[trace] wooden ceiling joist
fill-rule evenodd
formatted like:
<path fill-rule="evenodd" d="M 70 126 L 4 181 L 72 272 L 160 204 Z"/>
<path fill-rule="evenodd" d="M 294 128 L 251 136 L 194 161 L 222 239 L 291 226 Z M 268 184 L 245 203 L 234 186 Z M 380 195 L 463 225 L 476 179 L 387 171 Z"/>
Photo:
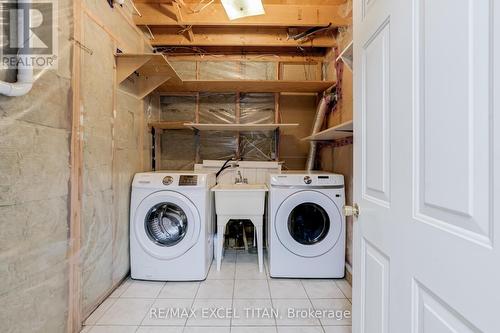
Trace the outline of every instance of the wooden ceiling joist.
<path fill-rule="evenodd" d="M 186 38 L 186 34 L 179 34 L 177 28 L 156 27 L 151 29 L 156 39 L 151 41 L 153 46 L 254 46 L 263 46 L 267 47 L 271 46 L 286 47 L 334 47 L 336 44 L 335 39 L 332 34 L 328 33 L 316 36 L 312 39 L 303 41 L 290 39 L 288 37 L 287 29 L 274 27 L 270 28 L 244 27 L 198 27 L 194 28 L 192 37 Z"/>
<path fill-rule="evenodd" d="M 262 15 L 243 18 L 230 21 L 223 7 L 220 3 L 214 3 L 203 10 L 195 13 L 188 12 L 175 4 L 152 2 L 142 2 L 135 4 L 142 16 L 135 16 L 134 20 L 137 25 L 160 26 L 260 26 L 299 27 L 327 26 L 331 23 L 334 26 L 348 26 L 351 22 L 351 17 L 344 17 L 344 5 L 313 5 L 308 3 L 307 5 L 289 4 L 264 4 L 266 14 Z"/>
<path fill-rule="evenodd" d="M 326 5 L 339 5 L 346 4 L 348 0 L 307 0 L 307 5 L 317 6 Z M 264 5 L 272 4 L 291 5 L 303 5 L 305 0 L 261 0 Z M 134 3 L 171 3 L 176 2 L 179 0 L 134 0 Z M 200 0 L 184 0 L 182 1 L 188 4 L 192 7 L 194 7 L 200 3 Z"/>

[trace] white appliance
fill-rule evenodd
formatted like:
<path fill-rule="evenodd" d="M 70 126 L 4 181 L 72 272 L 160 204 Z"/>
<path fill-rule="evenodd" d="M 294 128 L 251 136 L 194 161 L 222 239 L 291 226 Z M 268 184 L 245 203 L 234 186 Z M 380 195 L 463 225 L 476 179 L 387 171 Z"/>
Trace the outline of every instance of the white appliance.
<path fill-rule="evenodd" d="M 271 277 L 310 278 L 340 278 L 344 276 L 345 256 L 345 218 L 341 212 L 345 202 L 344 185 L 344 179 L 342 175 L 320 172 L 291 172 L 279 174 L 271 174 L 269 181 L 269 215 L 267 227 L 269 268 Z"/>
<path fill-rule="evenodd" d="M 209 189 L 215 185 L 215 175 L 210 173 L 192 172 L 152 172 L 135 174 L 132 186 L 130 221 L 130 240 L 131 274 L 132 279 L 170 281 L 181 281 L 202 280 L 206 278 L 213 256 L 214 215 L 212 194 Z"/>

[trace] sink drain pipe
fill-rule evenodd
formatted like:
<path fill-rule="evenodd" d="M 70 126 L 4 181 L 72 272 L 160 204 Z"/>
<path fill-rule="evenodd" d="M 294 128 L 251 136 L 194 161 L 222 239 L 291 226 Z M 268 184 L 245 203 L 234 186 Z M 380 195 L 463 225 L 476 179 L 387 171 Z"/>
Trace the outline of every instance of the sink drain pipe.
<path fill-rule="evenodd" d="M 29 42 L 29 38 L 25 42 L 24 37 L 26 28 L 29 29 L 29 25 L 25 25 L 24 14 L 25 10 L 29 11 L 29 7 L 32 1 L 22 2 L 22 6 L 26 6 L 27 8 L 17 11 L 17 45 L 19 48 L 17 58 L 17 82 L 13 82 L 0 81 L 0 94 L 8 96 L 21 96 L 26 94 L 31 90 L 33 83 L 33 67 L 29 64 L 24 64 L 28 59 L 22 57 L 21 51 L 24 47 L 25 44 Z M 20 6 L 21 2 L 17 5 Z"/>

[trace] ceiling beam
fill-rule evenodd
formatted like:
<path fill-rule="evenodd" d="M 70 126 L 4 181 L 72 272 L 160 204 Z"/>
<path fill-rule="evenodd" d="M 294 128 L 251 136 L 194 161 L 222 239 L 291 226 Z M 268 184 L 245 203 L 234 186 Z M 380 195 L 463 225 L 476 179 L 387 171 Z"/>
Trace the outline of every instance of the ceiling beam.
<path fill-rule="evenodd" d="M 200 12 L 195 13 L 191 13 L 179 8 L 174 5 L 165 3 L 137 3 L 136 5 L 142 16 L 134 16 L 134 21 L 136 25 L 159 26 L 261 26 L 286 27 L 300 27 L 327 26 L 331 23 L 334 26 L 346 26 L 351 24 L 352 20 L 350 16 L 344 17 L 345 8 L 341 5 L 294 5 L 272 4 L 264 5 L 266 14 L 257 16 L 247 17 L 235 20 L 229 20 L 225 11 L 221 4 L 215 3 Z"/>
<path fill-rule="evenodd" d="M 317 6 L 324 5 L 339 5 L 346 4 L 348 0 L 307 0 L 307 5 Z M 261 0 L 264 5 L 270 4 L 293 5 L 303 5 L 305 0 Z M 170 3 L 175 2 L 175 0 L 134 0 L 134 3 Z M 183 0 L 187 4 L 199 4 L 201 0 Z"/>
<path fill-rule="evenodd" d="M 271 46 L 288 47 L 334 47 L 336 44 L 335 38 L 329 33 L 319 35 L 309 40 L 302 41 L 289 39 L 286 28 L 267 28 L 245 27 L 219 27 L 215 28 L 203 27 L 199 27 L 193 28 L 193 33 L 192 38 L 186 38 L 186 34 L 179 34 L 179 28 L 152 27 L 152 32 L 155 38 L 150 42 L 154 46 L 260 46 L 267 47 Z"/>

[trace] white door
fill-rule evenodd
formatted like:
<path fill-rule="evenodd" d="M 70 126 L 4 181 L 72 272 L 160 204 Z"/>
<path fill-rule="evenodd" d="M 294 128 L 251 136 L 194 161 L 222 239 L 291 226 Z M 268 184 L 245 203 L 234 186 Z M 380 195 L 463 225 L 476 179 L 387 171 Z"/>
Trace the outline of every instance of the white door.
<path fill-rule="evenodd" d="M 354 198 L 360 207 L 360 216 L 354 223 L 354 266 L 353 333 L 397 333 L 500 332 L 500 1 L 493 0 L 354 0 L 355 146 Z"/>

